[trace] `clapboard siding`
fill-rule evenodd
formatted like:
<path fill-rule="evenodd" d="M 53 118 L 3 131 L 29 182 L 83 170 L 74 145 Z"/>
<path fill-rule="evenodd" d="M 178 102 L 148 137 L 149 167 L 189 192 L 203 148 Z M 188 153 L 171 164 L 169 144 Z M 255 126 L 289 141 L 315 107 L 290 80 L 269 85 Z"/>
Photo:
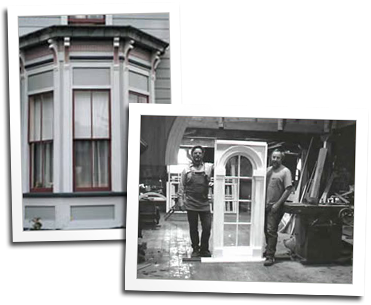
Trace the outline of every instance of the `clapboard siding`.
<path fill-rule="evenodd" d="M 171 103 L 170 69 L 170 51 L 171 45 L 170 38 L 169 13 L 158 13 L 156 14 L 137 14 L 115 15 L 113 17 L 113 25 L 131 25 L 147 33 L 170 43 L 170 47 L 162 57 L 157 69 L 155 87 L 155 95 L 156 103 Z"/>
<path fill-rule="evenodd" d="M 158 89 L 163 89 L 170 88 L 171 82 L 170 84 L 170 80 L 169 78 L 167 79 L 160 79 L 156 78 L 156 82 L 157 82 L 156 84 Z"/>
<path fill-rule="evenodd" d="M 60 25 L 61 23 L 61 17 L 59 16 L 43 16 L 41 17 L 19 17 L 18 21 L 19 25 L 19 36 L 22 36 L 27 34 L 49 26 L 56 25 Z"/>
<path fill-rule="evenodd" d="M 163 99 L 169 99 L 171 97 L 171 93 L 169 89 L 156 89 L 155 95 L 156 93 L 156 98 Z"/>
<path fill-rule="evenodd" d="M 169 13 L 148 13 L 146 14 L 128 14 L 112 15 L 112 21 L 113 25 L 121 26 L 125 26 L 129 25 L 137 28 L 160 39 L 170 43 L 169 18 Z M 155 86 L 155 95 L 156 103 L 171 103 L 170 94 L 171 87 L 170 76 L 170 47 L 166 53 L 162 55 L 160 64 L 158 65 Z M 41 16 L 39 17 L 19 17 L 19 35 L 22 36 L 45 27 L 62 24 L 62 16 Z"/>

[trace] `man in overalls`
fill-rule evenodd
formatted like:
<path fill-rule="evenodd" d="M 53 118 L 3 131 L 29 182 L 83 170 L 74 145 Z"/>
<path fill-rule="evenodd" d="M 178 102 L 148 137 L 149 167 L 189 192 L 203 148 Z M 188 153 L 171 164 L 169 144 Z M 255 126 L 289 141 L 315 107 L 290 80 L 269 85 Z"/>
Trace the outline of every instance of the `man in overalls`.
<path fill-rule="evenodd" d="M 187 214 L 193 251 L 192 253 L 192 257 L 210 257 L 211 255 L 209 248 L 209 241 L 211 229 L 211 218 L 210 205 L 208 197 L 209 187 L 213 169 L 213 165 L 210 163 L 203 163 L 204 149 L 202 146 L 194 146 L 191 151 L 192 162 L 182 171 L 178 197 L 179 199 L 178 203 L 182 210 L 187 211 Z M 200 242 L 198 228 L 198 218 L 200 218 L 202 230 L 201 239 L 201 244 Z"/>
<path fill-rule="evenodd" d="M 274 150 L 271 156 L 271 165 L 267 170 L 266 210 L 265 217 L 265 226 L 266 248 L 265 255 L 266 259 L 264 263 L 265 266 L 269 266 L 274 265 L 276 248 L 278 236 L 278 227 L 283 215 L 283 205 L 291 193 L 292 185 L 292 179 L 290 170 L 281 164 L 285 156 L 284 152 L 278 150 Z"/>

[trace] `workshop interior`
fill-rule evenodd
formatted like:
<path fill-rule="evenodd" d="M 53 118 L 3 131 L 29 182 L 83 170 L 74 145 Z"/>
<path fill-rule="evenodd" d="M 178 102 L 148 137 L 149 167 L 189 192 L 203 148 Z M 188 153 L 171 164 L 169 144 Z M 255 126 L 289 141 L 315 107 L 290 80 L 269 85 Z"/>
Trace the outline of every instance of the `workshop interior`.
<path fill-rule="evenodd" d="M 270 154 L 277 148 L 285 152 L 284 164 L 291 172 L 293 189 L 284 206 L 285 213 L 279 226 L 279 232 L 286 237 L 283 243 L 284 255 L 287 259 L 296 261 L 303 265 L 352 263 L 352 255 L 354 216 L 356 121 L 264 118 L 141 116 L 141 143 L 139 195 L 138 262 L 138 275 L 143 266 L 147 266 L 154 260 L 148 254 L 149 237 L 155 231 L 167 231 L 170 222 L 185 221 L 186 215 L 177 205 L 180 176 L 183 169 L 191 160 L 190 151 L 193 146 L 200 145 L 205 148 L 204 161 L 212 163 L 219 174 L 213 177 L 214 184 L 209 190 L 210 207 L 213 214 L 212 253 L 211 261 L 220 262 L 253 261 L 262 257 L 264 244 L 263 240 L 265 177 L 264 171 L 270 164 Z M 185 244 L 186 249 L 182 255 L 181 260 L 186 261 L 190 256 Z"/>

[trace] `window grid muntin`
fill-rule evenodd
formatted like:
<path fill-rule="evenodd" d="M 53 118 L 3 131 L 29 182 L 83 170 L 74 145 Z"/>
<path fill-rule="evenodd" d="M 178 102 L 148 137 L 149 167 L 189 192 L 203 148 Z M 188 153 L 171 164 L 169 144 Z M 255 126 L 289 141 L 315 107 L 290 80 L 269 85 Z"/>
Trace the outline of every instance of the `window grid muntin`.
<path fill-rule="evenodd" d="M 251 226 L 252 222 L 239 222 L 239 202 L 248 202 L 252 203 L 252 200 L 240 199 L 240 180 L 244 180 L 253 182 L 253 177 L 240 176 L 241 170 L 241 157 L 245 158 L 251 163 L 249 159 L 242 155 L 238 153 L 237 168 L 237 176 L 226 176 L 224 179 L 224 198 L 225 196 L 225 186 L 228 185 L 234 186 L 234 184 L 234 182 L 225 182 L 228 180 L 232 180 L 236 179 L 238 181 L 235 185 L 237 189 L 237 199 L 232 198 L 231 200 L 224 199 L 224 214 L 226 213 L 225 206 L 227 202 L 233 202 L 233 204 L 236 204 L 236 222 L 227 222 L 223 218 L 223 226 L 228 225 L 235 225 L 235 246 L 239 246 L 239 236 L 238 232 L 239 226 L 249 226 L 251 230 Z M 231 156 L 227 162 L 233 158 L 236 156 Z M 251 190 L 253 189 L 253 185 L 251 182 Z M 234 214 L 232 210 L 229 214 Z M 252 208 L 250 204 L 250 210 Z M 250 242 L 250 237 L 249 240 Z"/>

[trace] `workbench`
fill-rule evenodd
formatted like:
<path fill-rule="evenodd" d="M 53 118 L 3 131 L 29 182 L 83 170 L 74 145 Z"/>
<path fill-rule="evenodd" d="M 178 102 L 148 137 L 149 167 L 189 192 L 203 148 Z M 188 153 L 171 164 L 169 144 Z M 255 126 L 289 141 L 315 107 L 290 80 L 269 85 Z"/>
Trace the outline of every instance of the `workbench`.
<path fill-rule="evenodd" d="M 290 249 L 292 256 L 298 257 L 303 264 L 310 263 L 329 263 L 336 262 L 341 257 L 343 248 L 342 235 L 342 229 L 344 222 L 344 217 L 353 217 L 353 209 L 348 205 L 338 205 L 320 204 L 316 205 L 312 204 L 286 202 L 284 205 L 284 212 L 294 214 L 295 218 L 295 224 L 292 238 L 284 243 L 287 248 Z"/>

